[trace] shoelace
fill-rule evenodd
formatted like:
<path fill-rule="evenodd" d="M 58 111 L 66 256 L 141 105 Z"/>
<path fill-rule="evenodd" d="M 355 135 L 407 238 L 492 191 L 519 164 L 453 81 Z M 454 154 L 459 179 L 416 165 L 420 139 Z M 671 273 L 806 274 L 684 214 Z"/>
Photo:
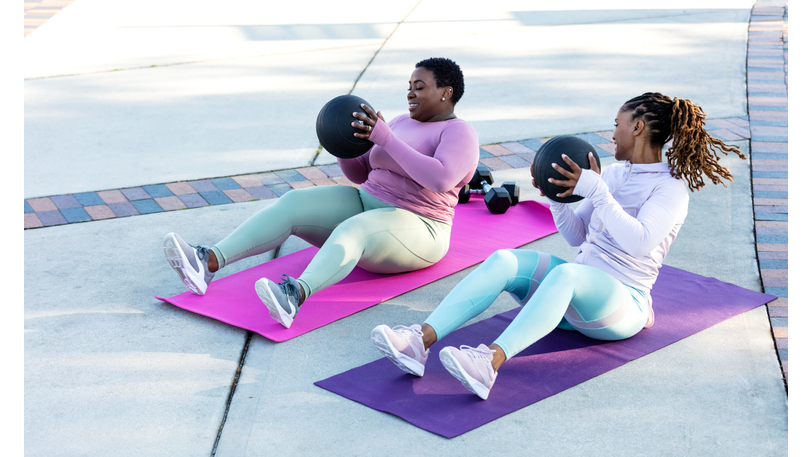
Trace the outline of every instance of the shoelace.
<path fill-rule="evenodd" d="M 398 325 L 394 327 L 393 326 L 392 331 L 396 333 L 401 334 L 408 337 L 410 335 L 416 335 L 422 339 L 423 333 L 421 330 L 417 330 L 411 327 L 400 325 Z"/>
<path fill-rule="evenodd" d="M 493 380 L 495 373 L 492 368 L 491 361 L 486 356 L 497 352 L 489 349 L 482 349 L 470 347 L 471 346 L 461 345 L 460 349 L 474 364 L 474 366 L 479 374 L 480 378 L 486 383 Z"/>
<path fill-rule="evenodd" d="M 301 297 L 299 295 L 298 284 L 294 285 L 294 283 L 296 280 L 285 274 L 282 274 L 281 277 L 283 280 L 282 286 L 286 295 L 290 296 L 295 298 L 294 305 L 298 306 Z"/>
<path fill-rule="evenodd" d="M 460 350 L 468 356 L 472 361 L 476 362 L 480 360 L 484 362 L 490 363 L 490 361 L 487 357 L 487 355 L 495 353 L 496 351 L 488 349 L 487 351 L 465 345 L 460 346 Z"/>
<path fill-rule="evenodd" d="M 205 246 L 197 245 L 199 246 L 192 246 L 195 251 L 196 255 L 203 265 L 203 270 L 207 285 L 213 277 L 214 273 L 210 272 L 208 268 L 208 262 L 211 255 L 213 254 L 209 248 Z"/>
<path fill-rule="evenodd" d="M 197 245 L 199 246 L 193 246 L 193 249 L 195 249 L 196 254 L 198 258 L 202 261 L 206 261 L 206 251 L 208 251 L 208 247 Z"/>

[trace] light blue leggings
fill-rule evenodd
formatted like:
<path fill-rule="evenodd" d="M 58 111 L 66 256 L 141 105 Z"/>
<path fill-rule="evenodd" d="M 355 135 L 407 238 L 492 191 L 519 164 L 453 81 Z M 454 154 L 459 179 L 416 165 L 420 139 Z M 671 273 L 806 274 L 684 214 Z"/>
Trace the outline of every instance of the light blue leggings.
<path fill-rule="evenodd" d="M 557 327 L 569 330 L 576 330 L 589 337 L 604 340 L 621 340 L 632 336 L 648 325 L 651 312 L 649 294 L 623 284 L 597 268 L 567 262 L 555 256 L 531 250 L 503 250 L 497 251 L 458 284 L 424 322 L 434 329 L 439 340 L 468 320 L 479 314 L 489 307 L 501 292 L 508 292 L 523 308 L 511 323 L 494 342 L 501 348 L 509 359 L 551 332 Z"/>

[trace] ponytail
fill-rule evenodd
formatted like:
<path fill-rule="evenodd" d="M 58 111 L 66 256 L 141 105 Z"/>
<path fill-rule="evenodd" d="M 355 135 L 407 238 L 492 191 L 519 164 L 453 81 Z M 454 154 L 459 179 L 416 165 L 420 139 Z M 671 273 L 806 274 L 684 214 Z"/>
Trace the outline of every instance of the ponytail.
<path fill-rule="evenodd" d="M 733 177 L 728 169 L 719 164 L 720 157 L 717 151 L 725 153 L 734 152 L 742 159 L 747 159 L 735 145 L 727 145 L 722 141 L 711 136 L 705 129 L 705 115 L 702 108 L 685 99 L 670 98 L 659 93 L 645 93 L 626 102 L 621 110 L 626 111 L 632 110 L 632 119 L 642 118 L 650 132 L 649 140 L 652 145 L 662 147 L 670 140 L 674 141 L 665 154 L 673 177 L 685 180 L 692 192 L 705 186 L 703 174 L 715 184 L 723 183 L 722 178 L 733 182 Z"/>

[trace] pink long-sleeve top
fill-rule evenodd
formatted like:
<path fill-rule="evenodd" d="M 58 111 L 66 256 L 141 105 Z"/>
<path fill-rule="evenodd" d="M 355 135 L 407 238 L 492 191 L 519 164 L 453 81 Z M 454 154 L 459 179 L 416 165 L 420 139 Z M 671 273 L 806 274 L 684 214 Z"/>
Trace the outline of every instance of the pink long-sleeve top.
<path fill-rule="evenodd" d="M 467 122 L 457 118 L 436 122 L 422 122 L 414 120 L 404 113 L 388 123 L 378 120 L 370 136 L 373 146 L 368 152 L 359 157 L 351 159 L 338 159 L 339 165 L 347 178 L 375 197 L 383 202 L 448 224 L 452 222 L 460 188 L 472 179 L 479 157 L 479 145 L 477 133 Z"/>

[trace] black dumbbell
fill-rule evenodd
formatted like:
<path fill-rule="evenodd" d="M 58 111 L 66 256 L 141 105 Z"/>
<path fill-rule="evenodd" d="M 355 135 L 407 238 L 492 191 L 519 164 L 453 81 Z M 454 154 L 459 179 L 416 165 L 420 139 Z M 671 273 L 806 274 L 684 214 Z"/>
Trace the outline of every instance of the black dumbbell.
<path fill-rule="evenodd" d="M 493 183 L 493 178 L 491 173 L 486 166 L 480 164 L 470 182 L 461 188 L 459 194 L 459 203 L 467 203 L 470 199 L 471 194 L 485 195 L 486 191 L 482 189 L 482 181 L 488 183 L 489 185 Z M 514 182 L 505 182 L 502 186 L 508 193 L 511 199 L 511 206 L 515 206 L 519 202 L 520 192 L 520 187 Z"/>
<path fill-rule="evenodd" d="M 519 199 L 519 187 L 513 182 L 505 182 L 502 187 L 492 187 L 493 181 L 493 177 L 491 171 L 483 165 L 479 165 L 476 170 L 474 175 L 470 182 L 461 189 L 459 195 L 459 202 L 462 203 L 469 201 L 471 194 L 484 194 L 487 208 L 494 214 L 503 214 L 512 206 L 518 203 Z"/>

